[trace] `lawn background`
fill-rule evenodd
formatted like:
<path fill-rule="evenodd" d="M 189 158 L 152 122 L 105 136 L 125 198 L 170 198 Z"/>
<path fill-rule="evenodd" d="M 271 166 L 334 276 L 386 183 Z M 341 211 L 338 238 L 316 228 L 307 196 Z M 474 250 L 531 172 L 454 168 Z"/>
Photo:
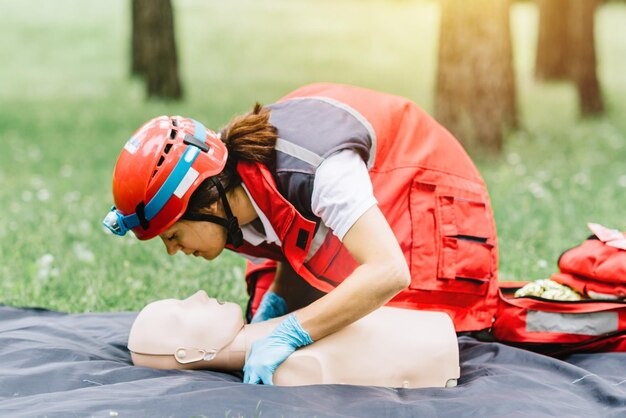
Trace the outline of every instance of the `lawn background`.
<path fill-rule="evenodd" d="M 143 121 L 160 114 L 180 114 L 196 118 L 214 129 L 224 125 L 231 116 L 249 110 L 255 102 L 269 103 L 302 84 L 319 81 L 350 83 L 409 97 L 428 111 L 433 111 L 439 10 L 436 1 L 404 0 L 232 0 L 228 1 L 174 0 L 181 73 L 185 90 L 184 102 L 145 101 L 142 84 L 128 77 L 130 2 L 85 0 L 0 0 L 3 19 L 0 35 L 0 303 L 21 306 L 37 306 L 74 312 L 136 310 L 152 300 L 168 297 L 185 297 L 202 287 L 216 297 L 245 304 L 242 258 L 227 251 L 213 263 L 183 255 L 167 256 L 160 241 L 140 243 L 132 236 L 120 238 L 104 233 L 100 223 L 112 203 L 110 180 L 116 157 L 127 139 Z M 626 5 L 614 3 L 602 6 L 597 14 L 596 37 L 599 61 L 599 73 L 608 109 L 606 116 L 580 122 L 575 89 L 568 83 L 536 84 L 532 78 L 538 17 L 532 3 L 518 3 L 511 9 L 519 108 L 523 129 L 508 135 L 504 154 L 498 158 L 471 151 L 490 189 L 500 240 L 500 280 L 530 280 L 548 277 L 556 268 L 558 254 L 587 237 L 587 220 L 626 230 Z"/>

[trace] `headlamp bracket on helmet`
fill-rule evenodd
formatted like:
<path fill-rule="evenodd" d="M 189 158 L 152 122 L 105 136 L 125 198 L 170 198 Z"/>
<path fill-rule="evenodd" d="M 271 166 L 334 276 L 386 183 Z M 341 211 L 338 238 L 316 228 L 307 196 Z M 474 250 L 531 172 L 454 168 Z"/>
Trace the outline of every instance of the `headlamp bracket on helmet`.
<path fill-rule="evenodd" d="M 188 145 L 192 145 L 207 153 L 210 151 L 210 146 L 201 140 L 191 135 L 187 134 L 186 134 L 183 140 L 184 143 Z"/>

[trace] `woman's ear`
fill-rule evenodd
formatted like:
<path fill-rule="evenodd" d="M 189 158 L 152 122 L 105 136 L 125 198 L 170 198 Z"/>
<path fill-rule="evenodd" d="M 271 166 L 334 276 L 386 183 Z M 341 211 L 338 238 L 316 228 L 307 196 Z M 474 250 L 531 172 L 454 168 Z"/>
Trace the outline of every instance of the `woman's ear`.
<path fill-rule="evenodd" d="M 204 212 L 211 215 L 219 215 L 220 206 L 220 202 L 219 201 L 215 201 L 203 210 L 203 212 Z"/>

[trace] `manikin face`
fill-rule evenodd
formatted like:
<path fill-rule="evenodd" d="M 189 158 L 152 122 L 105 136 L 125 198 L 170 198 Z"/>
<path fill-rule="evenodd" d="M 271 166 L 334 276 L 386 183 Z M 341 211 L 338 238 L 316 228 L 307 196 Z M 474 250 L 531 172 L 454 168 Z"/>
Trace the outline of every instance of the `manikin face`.
<path fill-rule="evenodd" d="M 174 255 L 177 251 L 181 251 L 187 255 L 199 256 L 209 260 L 216 258 L 224 249 L 226 242 L 226 231 L 224 227 L 215 223 L 180 220 L 174 224 L 164 232 L 160 236 L 166 248 L 167 254 Z"/>
<path fill-rule="evenodd" d="M 207 353 L 218 352 L 232 342 L 244 325 L 241 308 L 236 304 L 228 302 L 221 302 L 208 296 L 206 292 L 202 290 L 183 300 L 167 299 L 154 302 L 144 307 L 137 317 L 130 331 L 128 347 L 132 352 L 153 355 L 173 355 L 183 349 L 190 355 L 200 350 Z"/>

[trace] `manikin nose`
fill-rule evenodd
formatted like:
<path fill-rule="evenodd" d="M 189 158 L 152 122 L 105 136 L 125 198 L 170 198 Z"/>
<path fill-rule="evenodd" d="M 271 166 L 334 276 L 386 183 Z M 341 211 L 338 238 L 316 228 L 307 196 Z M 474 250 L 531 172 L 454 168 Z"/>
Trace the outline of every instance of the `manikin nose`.
<path fill-rule="evenodd" d="M 203 290 L 200 290 L 198 291 L 188 298 L 189 299 L 197 300 L 206 301 L 210 299 L 207 293 Z"/>

